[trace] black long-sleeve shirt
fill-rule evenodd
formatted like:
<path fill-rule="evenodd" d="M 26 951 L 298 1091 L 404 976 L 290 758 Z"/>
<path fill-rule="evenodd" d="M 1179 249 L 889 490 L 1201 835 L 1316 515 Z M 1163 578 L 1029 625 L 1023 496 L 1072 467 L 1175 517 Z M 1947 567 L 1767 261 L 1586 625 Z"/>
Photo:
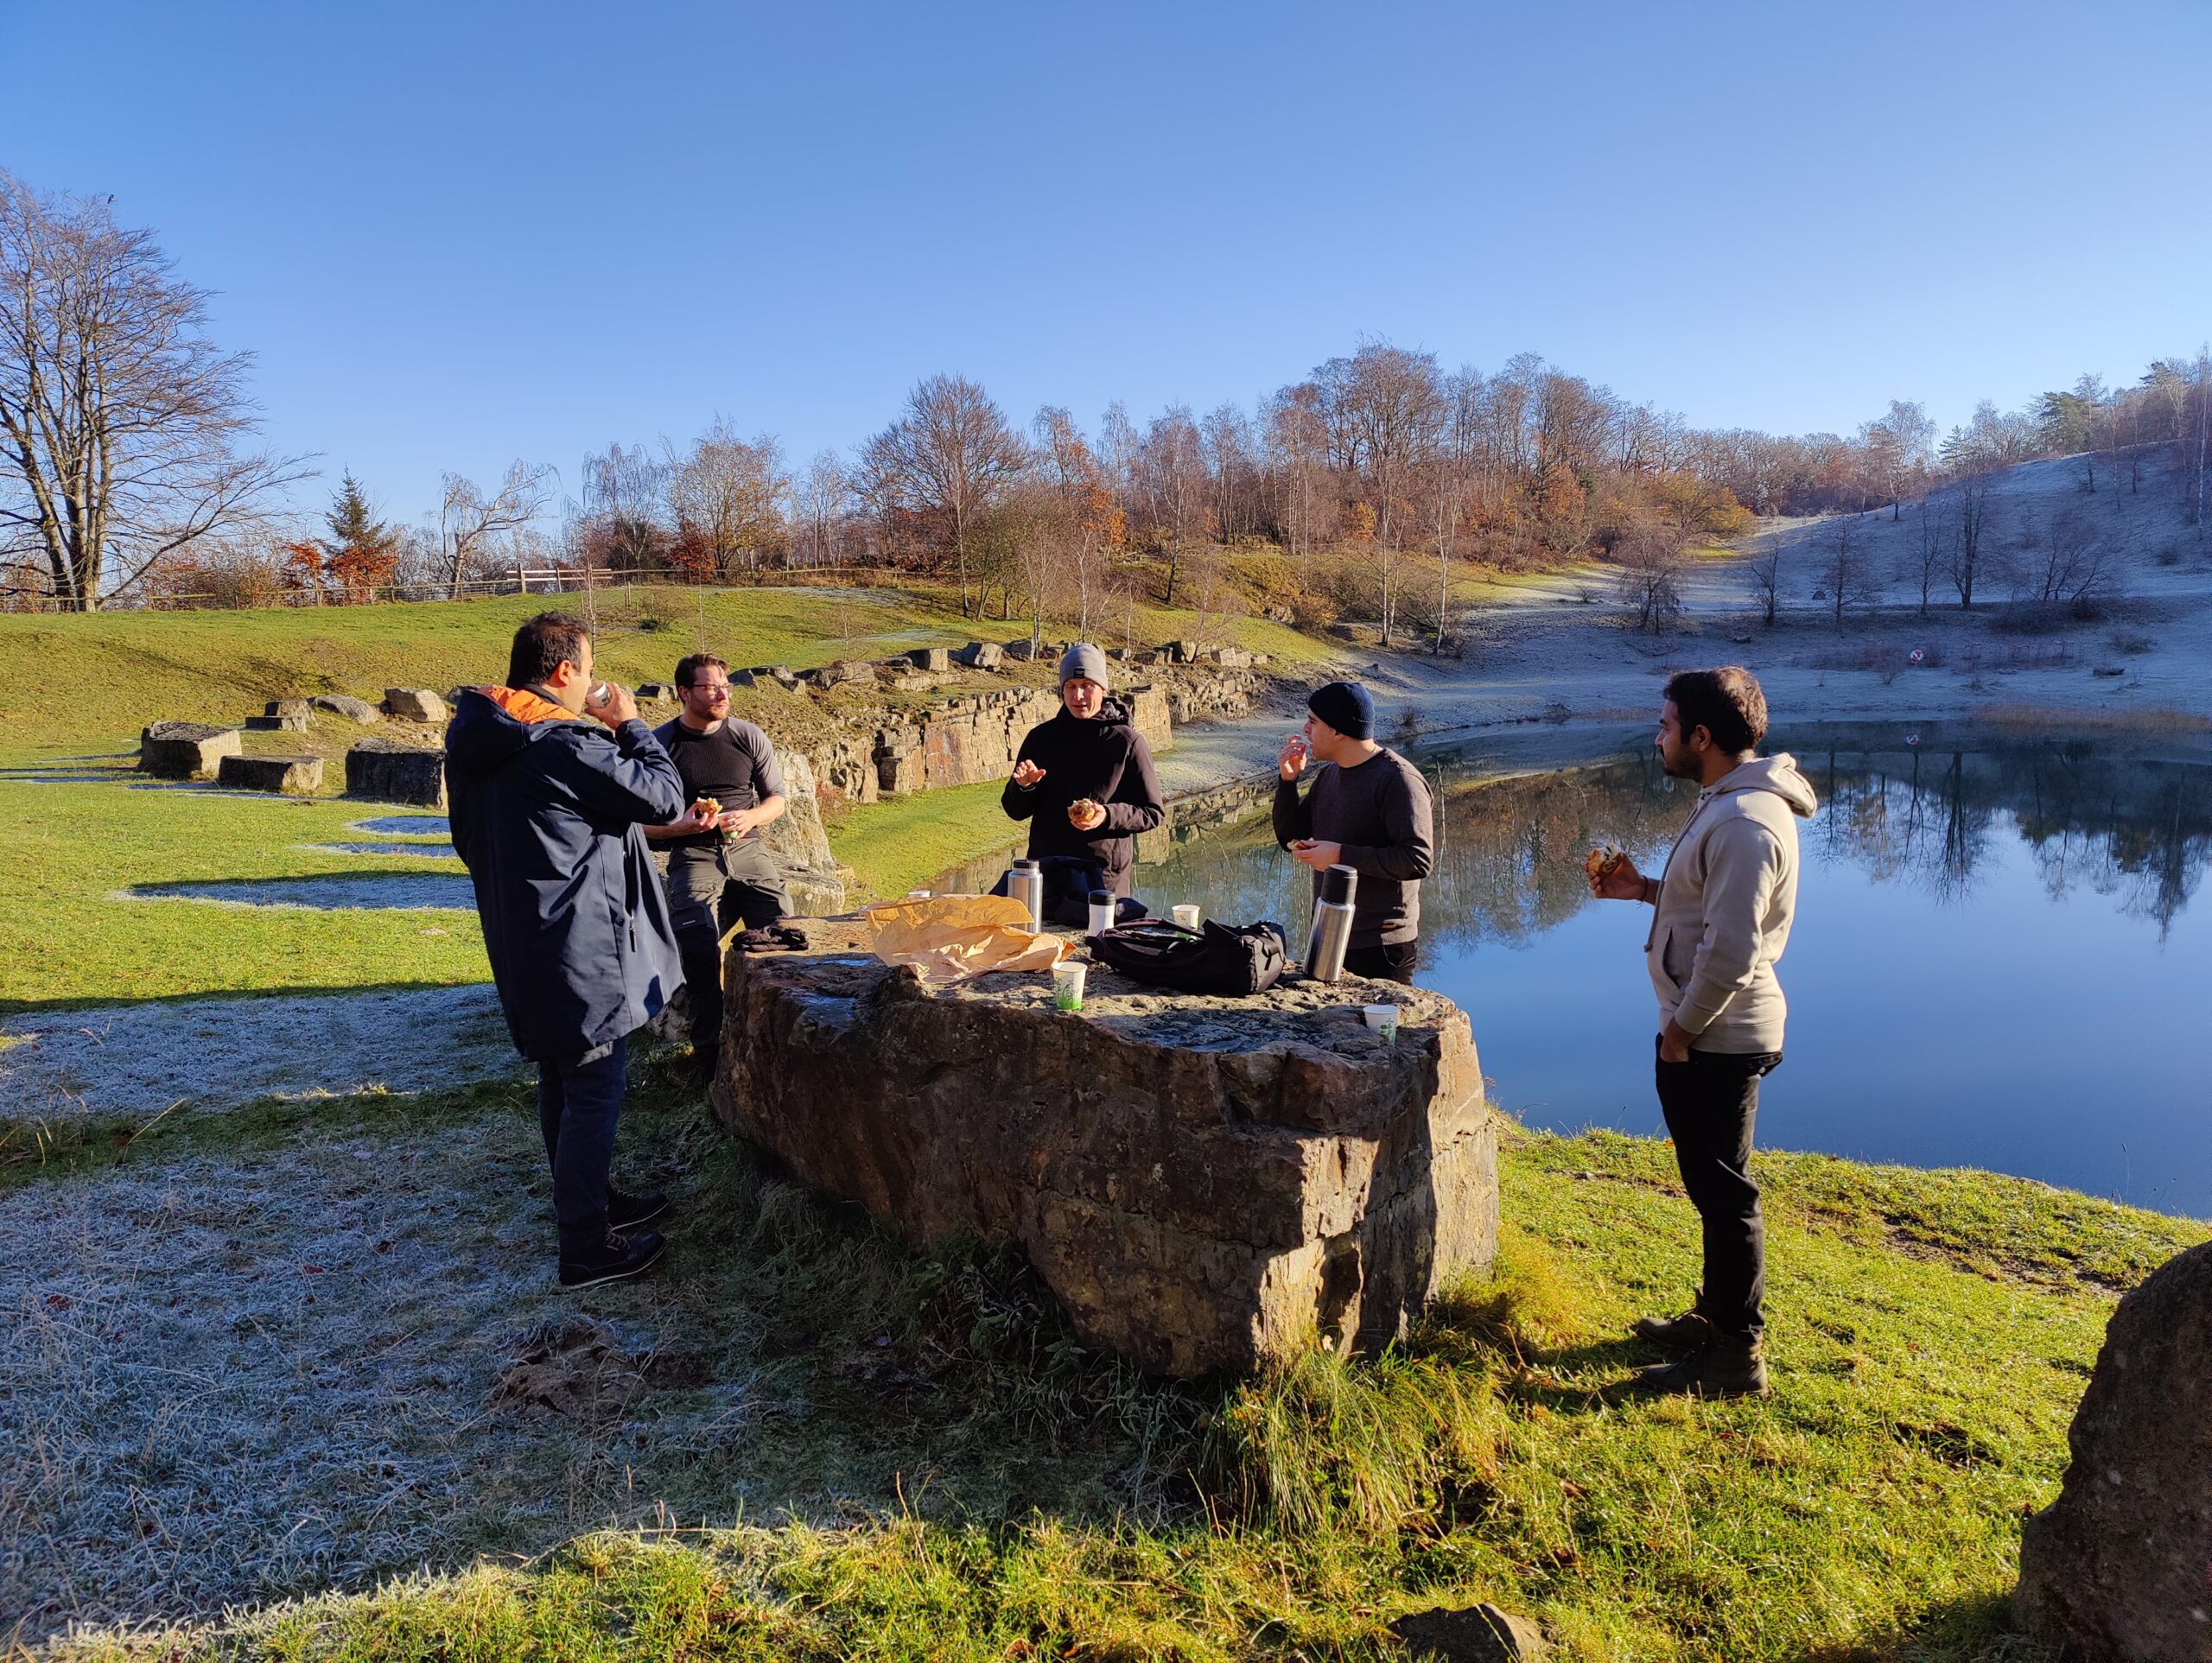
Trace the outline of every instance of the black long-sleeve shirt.
<path fill-rule="evenodd" d="M 1386 747 L 1363 762 L 1349 768 L 1321 764 L 1302 800 L 1296 782 L 1278 781 L 1272 812 L 1273 828 L 1281 845 L 1304 838 L 1340 844 L 1339 861 L 1358 873 L 1351 946 L 1394 945 L 1418 939 L 1420 926 L 1419 881 L 1433 869 L 1433 801 L 1425 778 L 1411 763 Z M 1318 898 L 1321 875 L 1315 873 L 1313 885 Z"/>
<path fill-rule="evenodd" d="M 1129 894 L 1135 835 L 1157 828 L 1165 818 L 1164 800 L 1146 741 L 1131 726 L 1125 706 L 1109 698 L 1096 719 L 1078 719 L 1065 711 L 1032 729 L 1020 746 L 1016 760 L 1030 760 L 1046 771 L 1044 778 L 1027 790 L 1008 781 L 1002 792 L 1002 806 L 1009 817 L 1032 822 L 1027 852 L 1031 857 L 1071 856 L 1098 862 L 1103 870 L 1104 886 L 1117 897 Z M 1067 809 L 1085 797 L 1099 803 L 1107 816 L 1103 824 L 1090 831 L 1078 831 L 1068 822 Z"/>

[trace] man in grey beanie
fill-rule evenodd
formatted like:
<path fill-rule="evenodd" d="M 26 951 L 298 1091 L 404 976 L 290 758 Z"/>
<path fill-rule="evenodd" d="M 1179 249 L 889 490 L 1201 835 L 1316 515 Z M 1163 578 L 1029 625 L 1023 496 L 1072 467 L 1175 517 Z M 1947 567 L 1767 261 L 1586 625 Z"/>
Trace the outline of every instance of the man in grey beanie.
<path fill-rule="evenodd" d="M 1129 894 L 1136 835 L 1157 828 L 1166 817 L 1163 797 L 1146 741 L 1135 732 L 1128 707 L 1110 696 L 1108 660 L 1098 646 L 1085 643 L 1071 647 L 1059 662 L 1062 712 L 1031 730 L 1023 740 L 1001 803 L 1009 817 L 1030 822 L 1027 854 L 1047 863 L 1048 900 L 1058 873 L 1061 887 L 1104 888 L 1119 898 Z"/>

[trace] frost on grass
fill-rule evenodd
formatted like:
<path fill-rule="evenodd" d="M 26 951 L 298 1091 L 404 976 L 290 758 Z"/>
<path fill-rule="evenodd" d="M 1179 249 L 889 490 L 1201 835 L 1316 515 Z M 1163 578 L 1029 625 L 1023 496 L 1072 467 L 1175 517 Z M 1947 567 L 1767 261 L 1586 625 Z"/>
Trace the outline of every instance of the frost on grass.
<path fill-rule="evenodd" d="M 234 905 L 289 907 L 319 910 L 475 910 L 473 881 L 463 876 L 368 873 L 322 875 L 289 879 L 162 882 L 137 885 L 115 892 L 113 898 L 129 901 L 185 901 Z"/>
<path fill-rule="evenodd" d="M 13 1016 L 1 1023 L 0 1063 L 0 1126 L 102 1117 L 144 1118 L 181 1101 L 188 1111 L 226 1108 L 260 1096 L 299 1097 L 347 1094 L 378 1089 L 407 1093 L 509 1074 L 519 1067 L 492 987 L 482 986 L 310 996 L 153 1001 L 125 1006 Z"/>
<path fill-rule="evenodd" d="M 660 1478 L 702 1462 L 724 1523 L 744 1501 L 724 1463 L 742 1452 L 754 1414 L 747 1376 L 707 1360 L 671 1385 L 648 1367 L 618 1420 L 577 1421 L 498 1394 L 501 1380 L 547 1323 L 596 1315 L 628 1358 L 652 1359 L 680 1314 L 673 1284 L 640 1285 L 578 1298 L 554 1285 L 550 1214 L 535 1122 L 520 1108 L 454 1125 L 320 1138 L 247 1158 L 219 1152 L 13 1189 L 0 1208 L 0 1611 L 27 1619 L 20 1638 L 33 1646 L 70 1625 L 212 1615 L 226 1604 L 366 1585 L 381 1573 L 466 1564 L 478 1552 L 534 1552 L 598 1524 L 651 1517 Z"/>
<path fill-rule="evenodd" d="M 396 815 L 369 818 L 353 823 L 348 828 L 382 836 L 435 836 L 444 840 L 451 835 L 447 816 L 426 815 Z"/>
<path fill-rule="evenodd" d="M 386 856 L 410 856 L 421 858 L 458 859 L 457 853 L 449 843 L 423 840 L 416 841 L 346 841 L 300 845 L 302 848 L 312 853 Z"/>

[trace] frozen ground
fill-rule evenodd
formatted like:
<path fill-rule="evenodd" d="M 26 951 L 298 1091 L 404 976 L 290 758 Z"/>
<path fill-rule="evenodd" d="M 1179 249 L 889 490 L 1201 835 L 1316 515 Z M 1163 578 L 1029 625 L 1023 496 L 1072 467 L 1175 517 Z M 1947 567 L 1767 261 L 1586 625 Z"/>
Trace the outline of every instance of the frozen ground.
<path fill-rule="evenodd" d="M 0 1023 L 0 1126 L 96 1117 L 148 1118 L 179 1103 L 179 1113 L 220 1111 L 261 1096 L 311 1097 L 379 1090 L 410 1092 L 511 1073 L 519 1067 L 491 986 L 280 997 L 162 1000 L 113 1007 L 10 1017 Z"/>

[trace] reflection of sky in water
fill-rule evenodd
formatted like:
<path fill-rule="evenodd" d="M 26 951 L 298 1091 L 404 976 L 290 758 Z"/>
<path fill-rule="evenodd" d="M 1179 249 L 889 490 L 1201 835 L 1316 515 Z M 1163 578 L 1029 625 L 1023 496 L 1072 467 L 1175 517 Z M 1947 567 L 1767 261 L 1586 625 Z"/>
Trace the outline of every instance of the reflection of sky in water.
<path fill-rule="evenodd" d="M 2179 1213 L 2212 1216 L 2212 1082 L 2200 1035 L 2212 1003 L 2212 906 L 2197 892 L 2212 858 L 2212 767 L 2123 760 L 2045 744 L 1971 752 L 1796 753 L 1822 798 L 1821 814 L 1800 826 L 1803 865 L 1797 924 L 1780 974 L 1792 1007 L 1786 1062 L 1765 1089 L 1761 1143 L 1916 1165 L 1986 1166 Z M 1589 901 L 1579 860 L 1592 837 L 1611 835 L 1655 873 L 1695 793 L 1673 790 L 1642 759 L 1447 790 L 1443 853 L 1423 895 L 1424 952 L 1419 980 L 1465 1006 L 1498 1103 L 1536 1127 L 1661 1130 L 1649 1076 L 1656 1011 L 1640 954 L 1649 914 L 1638 905 Z M 1307 915 L 1306 874 L 1274 847 L 1262 820 L 1195 843 L 1137 873 L 1137 893 L 1157 910 L 1191 898 L 1226 921 L 1278 918 L 1301 942 Z"/>

